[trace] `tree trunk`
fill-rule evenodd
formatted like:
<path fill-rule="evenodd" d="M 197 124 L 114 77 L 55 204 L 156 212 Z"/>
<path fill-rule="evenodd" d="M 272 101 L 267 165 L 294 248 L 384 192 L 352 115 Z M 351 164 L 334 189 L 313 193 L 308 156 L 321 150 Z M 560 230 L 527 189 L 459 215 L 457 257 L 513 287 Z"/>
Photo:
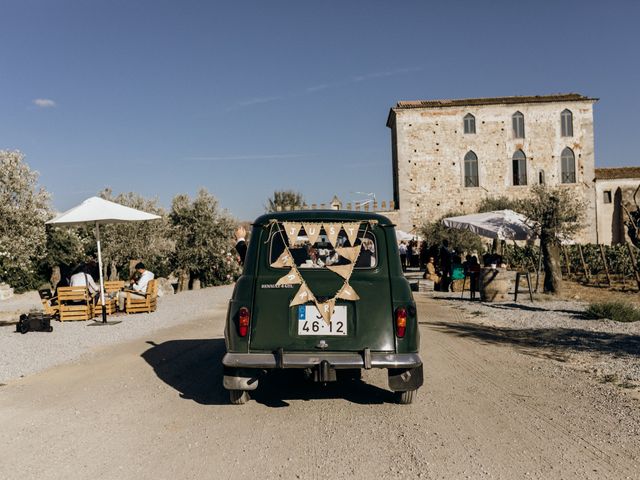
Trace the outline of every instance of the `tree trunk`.
<path fill-rule="evenodd" d="M 556 243 L 554 238 L 543 231 L 541 234 L 541 244 L 543 260 L 543 264 L 545 275 L 543 289 L 544 293 L 556 294 L 560 294 L 562 290 L 562 277 L 560 261 L 560 248 Z"/>
<path fill-rule="evenodd" d="M 178 292 L 180 292 L 188 290 L 189 286 L 190 278 L 190 274 L 188 270 L 182 270 L 179 275 L 178 284 Z"/>
<path fill-rule="evenodd" d="M 61 279 L 61 271 L 60 266 L 57 265 L 53 267 L 52 272 L 50 279 L 50 284 L 51 282 L 52 289 L 55 289 Z"/>
<path fill-rule="evenodd" d="M 108 280 L 112 281 L 117 280 L 118 280 L 118 275 L 117 266 L 114 260 L 110 261 L 110 270 Z"/>

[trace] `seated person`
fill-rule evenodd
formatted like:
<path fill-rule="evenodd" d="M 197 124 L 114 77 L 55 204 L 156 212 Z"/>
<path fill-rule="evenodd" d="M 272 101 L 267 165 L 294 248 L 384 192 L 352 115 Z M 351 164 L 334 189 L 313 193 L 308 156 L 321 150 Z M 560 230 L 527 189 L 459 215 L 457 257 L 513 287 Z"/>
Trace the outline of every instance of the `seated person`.
<path fill-rule="evenodd" d="M 96 284 L 93 278 L 89 272 L 89 268 L 86 264 L 82 264 L 76 268 L 70 278 L 69 285 L 72 287 L 83 286 L 88 288 L 91 298 L 95 300 L 99 296 L 100 292 L 99 288 Z"/>
<path fill-rule="evenodd" d="M 435 267 L 435 261 L 434 257 L 429 257 L 427 264 L 426 265 L 426 269 L 423 278 L 434 282 L 434 284 L 439 284 L 440 280 L 440 276 L 437 273 Z"/>
<path fill-rule="evenodd" d="M 375 246 L 373 241 L 367 237 L 362 240 L 362 245 L 360 253 L 355 266 L 358 268 L 365 268 L 374 267 L 376 262 L 375 251 Z"/>
<path fill-rule="evenodd" d="M 118 307 L 120 311 L 124 311 L 125 307 L 127 295 L 131 295 L 135 298 L 139 298 L 141 299 L 145 297 L 149 281 L 154 280 L 154 275 L 151 271 L 147 270 L 142 262 L 138 262 L 135 266 L 136 273 L 139 275 L 137 281 L 131 280 L 130 282 L 130 286 L 123 291 L 118 293 Z"/>

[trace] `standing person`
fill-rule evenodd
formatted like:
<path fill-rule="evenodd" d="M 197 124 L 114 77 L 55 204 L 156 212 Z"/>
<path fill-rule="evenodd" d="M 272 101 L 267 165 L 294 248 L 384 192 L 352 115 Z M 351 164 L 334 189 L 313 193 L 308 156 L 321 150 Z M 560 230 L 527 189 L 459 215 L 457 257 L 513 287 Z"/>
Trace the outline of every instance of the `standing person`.
<path fill-rule="evenodd" d="M 247 249 L 246 236 L 246 229 L 242 226 L 240 226 L 235 230 L 236 242 L 235 248 L 237 252 L 239 257 L 239 261 L 240 265 L 244 265 L 244 261 L 246 256 Z"/>
<path fill-rule="evenodd" d="M 449 291 L 449 287 L 451 283 L 453 261 L 452 263 L 452 254 L 449 248 L 449 243 L 447 239 L 444 239 L 441 247 L 439 252 L 440 262 L 440 267 L 442 272 L 441 285 L 441 291 Z"/>
<path fill-rule="evenodd" d="M 133 295 L 141 298 L 145 297 L 149 281 L 153 280 L 155 276 L 152 272 L 146 269 L 145 265 L 141 261 L 134 266 L 138 277 L 137 281 L 132 279 L 130 282 L 130 286 L 124 291 L 118 293 L 118 306 L 120 311 L 124 311 L 127 295 Z"/>
<path fill-rule="evenodd" d="M 407 247 L 407 268 L 408 268 L 413 266 L 412 258 L 413 260 L 414 250 L 414 243 L 413 241 L 409 241 Z"/>
<path fill-rule="evenodd" d="M 426 241 L 422 241 L 420 244 L 419 255 L 419 267 L 421 270 L 426 268 L 427 258 L 428 260 L 429 255 L 427 243 Z"/>
<path fill-rule="evenodd" d="M 401 262 L 402 270 L 406 271 L 407 252 L 407 248 L 404 241 L 401 241 L 399 245 L 399 250 Z"/>

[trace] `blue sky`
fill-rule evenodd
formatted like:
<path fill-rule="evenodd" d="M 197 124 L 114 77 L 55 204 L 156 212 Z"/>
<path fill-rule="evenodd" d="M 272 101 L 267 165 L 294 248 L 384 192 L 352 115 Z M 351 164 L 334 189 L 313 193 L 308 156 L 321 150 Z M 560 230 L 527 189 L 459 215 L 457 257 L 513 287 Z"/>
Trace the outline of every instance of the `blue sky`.
<path fill-rule="evenodd" d="M 106 1 L 0 0 L 0 149 L 20 149 L 51 193 L 55 207 L 63 211 L 108 185 L 116 192 L 135 190 L 168 206 L 176 193 L 194 194 L 200 186 L 209 189 L 232 214 L 244 220 L 261 214 L 266 200 L 275 189 L 298 189 L 310 203 L 328 202 L 335 193 L 345 201 L 363 198 L 351 192 L 374 192 L 379 200 L 392 198 L 390 135 L 385 123 L 389 108 L 399 100 L 576 92 L 601 98 L 595 109 L 596 166 L 639 165 L 635 141 L 640 100 L 640 28 L 640 2 L 624 1 L 449 2 L 405 1 L 214 1 L 112 0 Z"/>

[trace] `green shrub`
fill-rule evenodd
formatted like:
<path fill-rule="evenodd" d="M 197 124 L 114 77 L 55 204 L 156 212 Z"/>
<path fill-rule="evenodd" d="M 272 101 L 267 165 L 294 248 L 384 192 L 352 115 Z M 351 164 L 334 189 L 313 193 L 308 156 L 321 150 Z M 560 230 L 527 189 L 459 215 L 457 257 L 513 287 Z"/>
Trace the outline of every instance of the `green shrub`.
<path fill-rule="evenodd" d="M 631 322 L 640 321 L 640 310 L 628 302 L 620 301 L 612 301 L 608 302 L 596 302 L 590 303 L 586 310 L 586 314 L 592 318 L 603 319 L 608 319 L 620 322 Z"/>

